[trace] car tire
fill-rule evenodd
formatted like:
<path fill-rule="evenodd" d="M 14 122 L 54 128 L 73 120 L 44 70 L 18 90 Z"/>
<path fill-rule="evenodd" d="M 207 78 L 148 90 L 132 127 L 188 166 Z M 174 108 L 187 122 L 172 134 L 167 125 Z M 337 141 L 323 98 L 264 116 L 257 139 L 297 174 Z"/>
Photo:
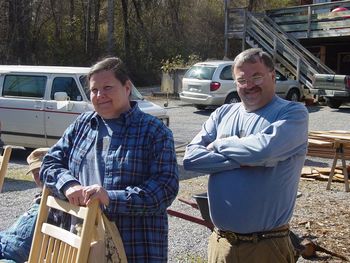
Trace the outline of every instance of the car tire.
<path fill-rule="evenodd" d="M 207 106 L 205 105 L 201 105 L 195 104 L 197 105 L 194 105 L 196 109 L 201 110 L 205 110 Z"/>
<path fill-rule="evenodd" d="M 326 96 L 326 105 L 331 108 L 336 109 L 337 109 L 341 106 L 342 102 L 342 101 L 335 99 L 331 98 L 327 98 Z"/>
<path fill-rule="evenodd" d="M 228 104 L 241 102 L 241 100 L 237 93 L 231 93 L 226 97 L 225 102 L 225 104 Z"/>
<path fill-rule="evenodd" d="M 294 88 L 290 89 L 286 97 L 286 99 L 290 101 L 294 101 L 296 102 L 300 101 L 300 92 L 297 88 Z"/>

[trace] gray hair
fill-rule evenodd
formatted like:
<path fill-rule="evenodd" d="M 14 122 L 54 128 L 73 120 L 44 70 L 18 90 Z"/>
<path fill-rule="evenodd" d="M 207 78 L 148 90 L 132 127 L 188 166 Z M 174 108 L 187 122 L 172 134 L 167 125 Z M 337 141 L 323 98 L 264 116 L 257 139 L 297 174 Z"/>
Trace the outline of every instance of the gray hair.
<path fill-rule="evenodd" d="M 90 80 L 91 76 L 96 73 L 98 73 L 102 71 L 112 71 L 114 74 L 115 78 L 119 80 L 122 84 L 123 85 L 130 79 L 125 65 L 121 59 L 117 57 L 108 57 L 93 65 L 87 75 L 87 79 Z"/>
<path fill-rule="evenodd" d="M 254 63 L 261 62 L 271 71 L 275 70 L 274 69 L 274 63 L 270 55 L 266 52 L 259 48 L 252 48 L 244 51 L 237 55 L 233 63 L 232 70 L 237 67 L 241 67 L 244 63 Z"/>

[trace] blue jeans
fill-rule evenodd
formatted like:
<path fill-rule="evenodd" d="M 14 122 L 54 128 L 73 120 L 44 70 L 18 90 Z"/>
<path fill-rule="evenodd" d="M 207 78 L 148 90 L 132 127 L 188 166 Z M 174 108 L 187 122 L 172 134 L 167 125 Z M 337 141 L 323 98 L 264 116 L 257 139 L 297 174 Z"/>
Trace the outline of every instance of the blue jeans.
<path fill-rule="evenodd" d="M 32 241 L 35 227 L 36 220 L 38 213 L 39 205 L 35 203 L 28 209 L 29 210 L 18 218 L 18 219 L 11 227 L 4 231 L 0 232 L 0 258 L 0 262 L 12 262 L 10 261 L 2 261 L 1 259 L 12 260 L 18 263 L 21 263 L 27 261 L 29 256 Z"/>

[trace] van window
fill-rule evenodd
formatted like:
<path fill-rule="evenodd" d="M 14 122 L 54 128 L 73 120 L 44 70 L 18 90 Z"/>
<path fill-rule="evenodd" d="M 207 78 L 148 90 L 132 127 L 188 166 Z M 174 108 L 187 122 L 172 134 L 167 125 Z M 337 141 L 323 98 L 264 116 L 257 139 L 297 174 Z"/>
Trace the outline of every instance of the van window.
<path fill-rule="evenodd" d="M 66 92 L 69 97 L 71 101 L 82 101 L 83 99 L 74 78 L 70 77 L 56 77 L 55 79 L 54 77 L 51 93 L 51 99 L 54 100 L 54 94 L 57 92 Z"/>
<path fill-rule="evenodd" d="M 3 96 L 29 97 L 42 98 L 44 97 L 45 89 L 47 78 L 44 76 L 39 76 L 19 75 L 6 75 L 4 81 Z"/>
<path fill-rule="evenodd" d="M 220 75 L 220 79 L 225 80 L 233 80 L 232 71 L 232 67 L 230 64 L 229 66 L 225 66 L 222 71 Z"/>

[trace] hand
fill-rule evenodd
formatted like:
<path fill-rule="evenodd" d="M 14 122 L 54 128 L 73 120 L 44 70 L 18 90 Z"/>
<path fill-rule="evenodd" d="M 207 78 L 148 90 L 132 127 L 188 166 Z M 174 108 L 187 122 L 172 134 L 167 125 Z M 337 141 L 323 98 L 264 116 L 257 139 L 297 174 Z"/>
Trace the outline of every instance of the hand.
<path fill-rule="evenodd" d="M 64 193 L 68 200 L 71 204 L 79 206 L 80 205 L 85 205 L 83 191 L 83 186 L 82 186 L 79 184 L 75 184 L 66 189 Z"/>
<path fill-rule="evenodd" d="M 83 188 L 84 202 L 87 206 L 88 205 L 94 200 L 97 199 L 100 203 L 104 205 L 108 205 L 109 203 L 109 197 L 107 192 L 103 187 L 96 184 L 94 185 L 88 186 Z"/>
<path fill-rule="evenodd" d="M 206 149 L 209 151 L 214 151 L 214 145 L 213 147 L 214 142 L 210 143 L 209 145 L 207 145 Z"/>

